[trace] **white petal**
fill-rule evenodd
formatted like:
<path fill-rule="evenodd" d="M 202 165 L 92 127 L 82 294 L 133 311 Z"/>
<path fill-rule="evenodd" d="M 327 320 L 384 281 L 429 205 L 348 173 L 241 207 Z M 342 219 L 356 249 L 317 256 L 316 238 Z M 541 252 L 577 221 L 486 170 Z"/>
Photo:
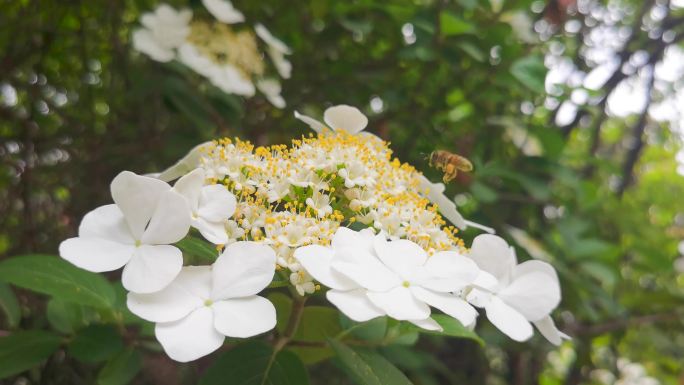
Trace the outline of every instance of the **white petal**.
<path fill-rule="evenodd" d="M 279 52 L 286 54 L 291 54 L 290 48 L 281 41 L 273 36 L 261 23 L 257 23 L 254 29 L 257 35 L 268 45 Z"/>
<path fill-rule="evenodd" d="M 447 197 L 443 194 L 445 187 L 443 183 L 433 183 L 422 174 L 419 175 L 419 179 L 421 194 L 425 195 L 430 202 L 437 207 L 440 213 L 458 228 L 462 229 L 466 229 L 466 222 L 457 209 L 455 202 Z"/>
<path fill-rule="evenodd" d="M 133 245 L 135 241 L 129 229 L 122 212 L 117 205 L 111 204 L 98 207 L 85 215 L 79 227 L 79 237 L 86 238 L 97 238 L 106 239 L 117 243 Z"/>
<path fill-rule="evenodd" d="M 323 119 L 328 126 L 334 130 L 343 130 L 348 132 L 351 134 L 356 134 L 362 131 L 368 124 L 368 119 L 358 108 L 346 105 L 345 103 L 326 109 L 323 115 Z"/>
<path fill-rule="evenodd" d="M 242 338 L 246 338 L 266 332 L 274 328 L 276 324 L 276 311 L 274 306 L 268 299 L 258 296 L 243 297 L 245 298 L 223 300 L 215 302 L 212 306 L 214 313 L 214 325 L 216 330 L 229 337 Z"/>
<path fill-rule="evenodd" d="M 326 109 L 324 116 L 324 120 L 327 125 L 334 130 L 344 130 L 352 134 L 355 134 L 363 130 L 368 125 L 368 119 L 358 108 L 346 105 L 338 105 Z"/>
<path fill-rule="evenodd" d="M 553 320 L 550 316 L 546 316 L 540 320 L 534 322 L 534 324 L 540 332 L 548 341 L 557 346 L 561 344 L 563 339 L 570 340 L 571 338 L 567 335 L 559 331 L 556 326 Z"/>
<path fill-rule="evenodd" d="M 295 118 L 307 124 L 313 130 L 317 133 L 320 134 L 327 130 L 326 126 L 322 123 L 317 120 L 305 115 L 299 113 L 299 112 L 295 111 L 294 114 Z"/>
<path fill-rule="evenodd" d="M 390 269 L 406 280 L 414 276 L 418 268 L 422 267 L 427 262 L 427 253 L 417 244 L 411 241 L 405 239 L 401 239 L 387 242 L 384 235 L 379 235 L 375 237 L 374 248 L 379 259 Z"/>
<path fill-rule="evenodd" d="M 281 95 L 281 85 L 277 80 L 273 79 L 262 79 L 257 82 L 256 86 L 259 91 L 265 95 L 271 104 L 278 108 L 285 108 L 285 101 Z"/>
<path fill-rule="evenodd" d="M 245 20 L 244 16 L 241 12 L 234 8 L 231 2 L 226 0 L 202 0 L 202 2 L 207 9 L 215 18 L 224 23 L 229 24 L 239 23 Z"/>
<path fill-rule="evenodd" d="M 512 278 L 515 279 L 532 272 L 539 272 L 544 273 L 548 275 L 554 280 L 558 281 L 558 277 L 555 269 L 549 263 L 537 260 L 529 260 L 517 265 L 513 270 Z"/>
<path fill-rule="evenodd" d="M 173 189 L 186 198 L 191 211 L 196 212 L 199 205 L 200 193 L 205 181 L 205 173 L 203 169 L 197 168 L 180 178 L 174 185 Z"/>
<path fill-rule="evenodd" d="M 62 242 L 59 247 L 59 253 L 62 258 L 83 269 L 93 272 L 104 272 L 118 269 L 125 265 L 132 257 L 135 250 L 135 246 L 127 244 L 123 244 L 100 238 L 84 238 L 78 237 L 68 239 Z"/>
<path fill-rule="evenodd" d="M 408 288 L 402 286 L 398 286 L 384 293 L 377 292 L 368 292 L 368 297 L 371 301 L 375 305 L 386 312 L 388 316 L 400 320 L 417 320 L 424 319 L 430 316 L 430 308 L 423 302 L 414 297 L 414 296 Z"/>
<path fill-rule="evenodd" d="M 208 307 L 202 307 L 197 309 L 184 318 L 175 322 L 163 323 L 158 323 L 155 328 L 155 334 L 168 356 L 174 360 L 180 362 L 188 362 L 210 354 L 222 346 L 225 337 L 215 329 L 212 309 Z"/>
<path fill-rule="evenodd" d="M 254 95 L 255 91 L 254 84 L 247 78 L 235 67 L 229 64 L 225 64 L 219 67 L 215 67 L 210 73 L 209 78 L 212 83 L 223 91 L 227 93 L 250 97 Z"/>
<path fill-rule="evenodd" d="M 176 321 L 186 316 L 195 309 L 204 306 L 204 301 L 209 298 L 211 282 L 211 266 L 189 266 L 183 268 L 177 277 L 170 284 L 160 291 L 148 294 L 128 293 L 127 304 L 130 311 L 142 318 L 152 322 L 169 322 Z"/>
<path fill-rule="evenodd" d="M 485 289 L 489 291 L 495 292 L 499 286 L 499 283 L 496 277 L 489 273 L 483 270 L 480 270 L 474 282 L 473 281 L 473 286 Z"/>
<path fill-rule="evenodd" d="M 275 66 L 278 73 L 282 78 L 287 79 L 291 78 L 292 69 L 292 65 L 290 61 L 286 59 L 283 52 L 272 46 L 267 51 L 272 61 Z"/>
<path fill-rule="evenodd" d="M 472 260 L 453 251 L 443 251 L 430 256 L 421 271 L 420 277 L 417 284 L 429 289 L 440 292 L 452 292 L 457 291 L 474 282 L 479 273 L 479 268 Z"/>
<path fill-rule="evenodd" d="M 533 334 L 533 330 L 531 324 L 525 318 L 525 317 L 513 308 L 505 304 L 502 300 L 495 296 L 493 296 L 485 308 L 487 317 L 498 329 L 511 338 L 516 341 L 522 342 L 531 338 Z"/>
<path fill-rule="evenodd" d="M 150 245 L 175 243 L 186 236 L 190 228 L 191 220 L 190 209 L 187 200 L 181 195 L 173 190 L 169 190 L 161 196 L 148 226 L 143 233 L 141 243 Z"/>
<path fill-rule="evenodd" d="M 360 231 L 355 231 L 345 227 L 339 227 L 333 236 L 331 244 L 334 249 L 341 249 L 347 247 L 352 247 L 361 248 L 370 253 L 374 253 L 374 240 L 375 236 L 372 230 L 367 228 Z"/>
<path fill-rule="evenodd" d="M 352 280 L 362 287 L 376 291 L 385 291 L 402 284 L 401 279 L 384 265 L 372 254 L 361 248 L 346 247 L 337 251 L 332 263 L 332 268 L 336 271 Z M 424 317 L 415 317 L 419 319 Z"/>
<path fill-rule="evenodd" d="M 213 265 L 213 279 L 212 298 L 216 300 L 244 297 L 254 295 L 260 292 L 272 281 L 275 270 L 276 257 L 273 249 L 268 246 L 253 242 L 241 241 L 233 243 L 226 248 Z"/>
<path fill-rule="evenodd" d="M 429 317 L 428 318 L 420 320 L 409 320 L 411 323 L 423 329 L 431 331 L 443 331 L 443 329 L 433 318 Z"/>
<path fill-rule="evenodd" d="M 504 302 L 516 309 L 526 317 L 529 321 L 536 321 L 548 315 L 559 303 L 561 298 L 559 281 L 545 272 L 533 271 L 529 273 L 519 277 L 512 281 L 509 286 L 500 291 L 498 295 Z"/>
<path fill-rule="evenodd" d="M 173 50 L 165 47 L 157 41 L 149 29 L 139 29 L 134 31 L 132 37 L 133 46 L 136 50 L 145 54 L 154 60 L 160 62 L 168 62 L 174 59 L 175 54 Z"/>
<path fill-rule="evenodd" d="M 121 210 L 132 234 L 134 238 L 140 240 L 144 230 L 151 218 L 162 194 L 171 188 L 168 184 L 158 179 L 140 176 L 128 171 L 123 171 L 115 177 L 111 184 L 110 188 L 113 200 Z"/>
<path fill-rule="evenodd" d="M 384 315 L 385 313 L 371 302 L 367 296 L 365 289 L 357 289 L 355 290 L 346 291 L 336 290 L 329 290 L 326 294 L 327 299 L 349 318 L 358 322 L 364 322 L 377 317 Z"/>
<path fill-rule="evenodd" d="M 216 245 L 223 245 L 228 243 L 229 238 L 225 226 L 224 221 L 218 222 L 209 222 L 200 217 L 192 221 L 192 226 L 198 230 L 206 240 Z"/>
<path fill-rule="evenodd" d="M 479 308 L 484 308 L 490 302 L 494 295 L 491 292 L 477 288 L 473 288 L 467 293 L 466 299 L 470 304 Z"/>
<path fill-rule="evenodd" d="M 209 141 L 196 146 L 189 151 L 183 158 L 173 165 L 159 174 L 158 179 L 166 182 L 174 180 L 193 170 L 201 165 L 201 159 L 205 149 L 213 142 Z"/>
<path fill-rule="evenodd" d="M 446 314 L 457 319 L 463 326 L 468 326 L 474 323 L 478 314 L 474 308 L 461 298 L 451 293 L 438 293 L 415 286 L 411 286 L 410 289 L 414 296 L 420 300 L 442 311 Z"/>
<path fill-rule="evenodd" d="M 334 250 L 318 245 L 310 245 L 297 248 L 294 252 L 294 257 L 313 278 L 329 288 L 341 290 L 350 290 L 358 287 L 357 284 L 345 276 L 332 269 L 331 265 L 334 255 Z"/>
<path fill-rule="evenodd" d="M 158 291 L 162 289 L 172 282 L 177 276 L 181 270 L 183 262 L 182 253 L 178 248 L 168 245 L 143 245 L 135 249 L 135 253 L 123 270 L 122 279 L 122 284 L 127 290 L 138 293 L 150 293 Z"/>
<path fill-rule="evenodd" d="M 487 234 L 477 235 L 473 241 L 469 257 L 475 261 L 479 268 L 491 274 L 502 282 L 507 282 L 512 271 L 517 262 L 516 261 L 514 253 L 504 239 L 495 235 Z"/>
<path fill-rule="evenodd" d="M 208 57 L 203 54 L 191 43 L 184 43 L 178 49 L 178 60 L 199 74 L 206 77 L 210 77 L 217 68 L 217 65 Z"/>
<path fill-rule="evenodd" d="M 231 217 L 235 211 L 237 203 L 235 196 L 223 185 L 217 184 L 203 187 L 200 192 L 198 215 L 208 221 L 213 222 L 223 221 Z"/>

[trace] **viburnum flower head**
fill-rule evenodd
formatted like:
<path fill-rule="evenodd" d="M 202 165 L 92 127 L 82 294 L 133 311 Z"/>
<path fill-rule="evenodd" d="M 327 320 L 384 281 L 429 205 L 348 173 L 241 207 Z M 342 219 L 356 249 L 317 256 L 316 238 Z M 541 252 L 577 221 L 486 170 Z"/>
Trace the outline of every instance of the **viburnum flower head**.
<path fill-rule="evenodd" d="M 545 262 L 532 260 L 518 264 L 514 249 L 507 244 L 505 240 L 495 235 L 483 234 L 475 238 L 469 255 L 477 264 L 481 271 L 472 289 L 467 296 L 468 301 L 476 306 L 484 308 L 488 319 L 501 331 L 516 341 L 525 341 L 531 338 L 533 334 L 532 322 L 548 340 L 557 345 L 569 337 L 557 330 L 549 314 L 559 305 L 561 295 L 558 277 L 552 266 Z"/>
<path fill-rule="evenodd" d="M 223 345 L 225 337 L 246 338 L 260 334 L 270 330 L 276 325 L 276 310 L 271 302 L 257 294 L 269 285 L 275 272 L 275 253 L 270 247 L 253 242 L 241 241 L 228 246 L 212 266 L 186 266 L 175 280 L 162 291 L 147 294 L 129 293 L 127 303 L 129 309 L 135 314 L 146 320 L 156 323 L 155 334 L 167 354 L 176 361 L 185 362 L 191 361 L 211 353 Z"/>
<path fill-rule="evenodd" d="M 59 250 L 60 256 L 79 267 L 92 272 L 102 272 L 115 270 L 123 267 L 122 284 L 128 290 L 135 292 L 146 293 L 160 290 L 170 283 L 180 272 L 183 263 L 182 252 L 172 244 L 185 237 L 189 230 L 191 222 L 189 205 L 184 197 L 172 189 L 170 185 L 158 179 L 137 175 L 128 171 L 123 171 L 111 182 L 111 192 L 114 203 L 97 208 L 85 215 L 80 225 L 78 237 L 65 240 L 60 245 Z"/>
<path fill-rule="evenodd" d="M 474 281 L 478 274 L 477 266 L 470 260 L 454 251 L 442 251 L 429 256 L 418 244 L 405 239 L 388 241 L 383 233 L 374 236 L 372 230 L 368 229 L 357 232 L 341 226 L 335 234 L 330 248 L 315 245 L 301 247 L 295 251 L 295 257 L 316 280 L 331 288 L 327 295 L 328 299 L 353 320 L 362 321 L 385 314 L 399 320 L 407 320 L 427 329 L 440 330 L 440 326 L 430 318 L 430 306 L 434 306 L 468 326 L 474 323 L 477 313 L 468 303 L 454 293 L 461 290 Z"/>

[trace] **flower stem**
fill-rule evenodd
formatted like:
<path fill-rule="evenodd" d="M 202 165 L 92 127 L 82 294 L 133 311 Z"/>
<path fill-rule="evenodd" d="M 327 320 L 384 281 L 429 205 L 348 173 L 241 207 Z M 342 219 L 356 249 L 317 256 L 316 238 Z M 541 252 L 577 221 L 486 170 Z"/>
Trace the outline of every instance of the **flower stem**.
<path fill-rule="evenodd" d="M 286 328 L 282 335 L 279 337 L 274 346 L 274 351 L 277 352 L 281 350 L 288 344 L 295 334 L 299 325 L 304 310 L 304 306 L 306 301 L 306 297 L 295 297 L 290 314 Z"/>

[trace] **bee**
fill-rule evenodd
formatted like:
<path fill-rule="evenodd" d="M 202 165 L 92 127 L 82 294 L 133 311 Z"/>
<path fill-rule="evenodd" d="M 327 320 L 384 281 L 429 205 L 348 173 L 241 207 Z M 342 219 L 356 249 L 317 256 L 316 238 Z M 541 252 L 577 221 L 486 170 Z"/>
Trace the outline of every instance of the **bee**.
<path fill-rule="evenodd" d="M 457 175 L 458 171 L 468 172 L 472 171 L 473 167 L 472 163 L 464 157 L 444 150 L 435 150 L 429 156 L 429 165 L 438 169 L 444 172 L 443 181 L 446 184 L 453 180 Z"/>

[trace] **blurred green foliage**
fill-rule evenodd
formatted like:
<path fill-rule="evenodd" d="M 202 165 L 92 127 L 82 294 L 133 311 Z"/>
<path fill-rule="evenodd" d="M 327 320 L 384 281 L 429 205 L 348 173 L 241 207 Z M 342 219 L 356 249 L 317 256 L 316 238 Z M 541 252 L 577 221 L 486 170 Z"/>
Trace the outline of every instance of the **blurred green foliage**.
<path fill-rule="evenodd" d="M 239 136 L 260 144 L 285 142 L 308 131 L 293 115 L 294 109 L 317 116 L 329 105 L 342 103 L 360 106 L 370 116 L 369 130 L 391 141 L 396 156 L 423 170 L 435 181 L 440 175 L 427 168 L 426 155 L 438 147 L 465 155 L 475 163 L 474 173 L 461 176 L 447 188 L 468 218 L 494 227 L 517 246 L 519 258 L 548 259 L 559 271 L 564 293 L 557 324 L 574 338 L 557 351 L 539 337 L 523 345 L 508 340 L 485 323 L 476 331 L 487 342 L 484 347 L 470 339 L 445 339 L 404 330 L 378 352 L 333 343 L 337 364 L 316 364 L 305 348 L 293 351 L 310 366 L 312 383 L 344 384 L 339 370 L 348 370 L 359 383 L 402 383 L 407 378 L 415 384 L 597 384 L 596 370 L 605 370 L 619 377 L 618 358 L 627 358 L 642 365 L 664 385 L 684 382 L 684 275 L 673 268 L 684 238 L 684 177 L 677 173 L 676 155 L 682 141 L 671 124 L 636 115 L 621 119 L 605 112 L 605 99 L 626 76 L 617 70 L 600 90 L 590 90 L 595 102 L 582 105 L 573 122 L 557 125 L 558 106 L 570 97 L 572 88 L 547 96 L 545 57 L 555 48 L 587 72 L 585 37 L 601 26 L 572 1 L 489 0 L 341 1 L 233 1 L 251 20 L 262 22 L 293 49 L 293 77 L 282 84 L 288 107 L 279 111 L 259 97 L 246 100 L 226 95 L 180 66 L 156 63 L 130 50 L 130 34 L 141 14 L 157 5 L 152 1 L 67 1 L 5 0 L 0 7 L 0 257 L 39 253 L 55 254 L 59 241 L 75 233 L 82 214 L 108 201 L 108 184 L 118 171 L 155 172 L 172 163 L 199 142 L 222 136 Z M 95 295 L 73 291 L 67 281 L 41 281 L 47 289 L 23 280 L 21 271 L 5 269 L 0 278 L 14 287 L 0 283 L 0 333 L 11 336 L 0 340 L 0 376 L 19 375 L 30 383 L 60 384 L 195 383 L 209 362 L 180 367 L 166 359 L 154 342 L 151 328 L 126 312 L 122 288 L 91 277 Z M 599 8 L 624 7 L 632 10 L 612 25 L 631 28 L 631 37 L 618 53 L 628 58 L 637 51 L 648 53 L 647 67 L 660 61 L 664 50 L 684 38 L 683 11 L 663 1 L 579 1 Z M 14 266 L 52 276 L 86 274 L 65 263 L 48 266 L 32 255 L 35 266 Z M 261 367 L 267 345 L 247 344 L 219 358 L 243 351 L 252 357 L 245 370 Z M 387 336 L 401 329 L 398 325 L 380 325 L 379 334 L 363 328 L 355 330 L 360 340 L 387 342 Z M 397 365 L 406 375 L 391 370 L 372 382 L 359 372 L 370 360 L 376 365 Z M 660 34 L 650 34 L 647 22 L 655 7 L 661 7 Z M 536 24 L 538 35 L 514 22 L 523 15 Z M 275 360 L 300 362 L 289 350 Z M 563 25 L 577 19 L 581 30 L 570 32 Z M 188 244 L 186 252 L 211 253 Z M 56 298 L 51 299 L 26 291 L 28 287 Z M 477 231 L 469 230 L 462 235 L 469 242 Z M 305 323 L 324 322 L 321 313 Z M 663 39 L 665 26 L 675 37 Z M 171 1 L 176 7 L 194 3 Z"/>

